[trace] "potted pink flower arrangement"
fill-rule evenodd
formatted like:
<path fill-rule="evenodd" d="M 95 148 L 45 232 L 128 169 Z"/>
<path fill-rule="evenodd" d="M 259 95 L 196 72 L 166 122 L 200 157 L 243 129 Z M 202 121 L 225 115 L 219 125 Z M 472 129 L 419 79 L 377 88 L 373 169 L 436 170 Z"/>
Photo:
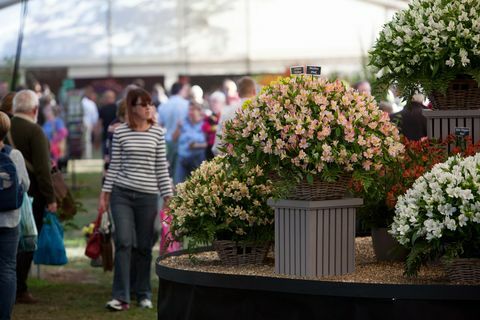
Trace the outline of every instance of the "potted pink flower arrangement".
<path fill-rule="evenodd" d="M 233 120 L 226 123 L 223 138 L 225 142 L 224 151 L 229 155 L 228 160 L 235 165 L 248 169 L 260 165 L 266 173 L 276 177 L 282 190 L 281 194 L 291 199 L 310 200 L 323 200 L 343 197 L 346 186 L 352 175 L 368 185 L 372 175 L 388 162 L 402 153 L 404 148 L 400 141 L 399 133 L 395 125 L 391 123 L 387 114 L 379 110 L 373 97 L 348 88 L 340 81 L 330 82 L 320 77 L 296 76 L 281 79 L 272 83 L 253 99 L 246 102 Z M 323 187 L 337 189 L 340 184 L 344 184 L 343 190 L 317 191 Z M 300 186 L 313 186 L 313 193 Z M 292 190 L 302 190 L 292 195 Z M 318 181 L 322 187 L 315 185 Z"/>

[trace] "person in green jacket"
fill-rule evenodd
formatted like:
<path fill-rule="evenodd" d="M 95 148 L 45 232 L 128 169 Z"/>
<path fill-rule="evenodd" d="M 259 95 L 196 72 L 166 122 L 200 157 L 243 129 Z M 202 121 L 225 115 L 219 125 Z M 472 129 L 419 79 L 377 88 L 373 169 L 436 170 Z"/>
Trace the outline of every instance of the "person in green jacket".
<path fill-rule="evenodd" d="M 52 212 L 57 212 L 57 205 L 53 189 L 50 170 L 51 170 L 50 153 L 48 140 L 40 126 L 36 123 L 39 109 L 39 101 L 37 96 L 32 90 L 22 90 L 17 93 L 13 100 L 13 104 L 14 116 L 11 120 L 11 139 L 10 144 L 21 152 L 25 160 L 29 177 L 31 182 L 28 193 L 33 199 L 33 213 L 39 234 L 43 223 L 43 216 L 46 209 Z M 22 252 L 17 254 L 17 286 L 16 303 L 35 303 L 39 301 L 28 292 L 27 279 L 33 256 L 33 252 Z"/>

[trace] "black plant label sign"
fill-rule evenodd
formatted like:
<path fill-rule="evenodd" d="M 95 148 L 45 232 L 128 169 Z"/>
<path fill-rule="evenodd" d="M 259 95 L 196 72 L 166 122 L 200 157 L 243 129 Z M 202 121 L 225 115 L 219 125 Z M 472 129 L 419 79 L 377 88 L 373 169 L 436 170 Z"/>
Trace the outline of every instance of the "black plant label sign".
<path fill-rule="evenodd" d="M 305 73 L 304 68 L 303 66 L 293 66 L 291 67 L 290 68 L 290 74 L 293 75 L 298 75 L 303 74 Z"/>
<path fill-rule="evenodd" d="M 466 147 L 466 142 L 465 137 L 469 135 L 470 133 L 470 129 L 467 127 L 456 127 L 455 130 L 456 141 L 456 145 L 458 148 L 459 146 L 461 150 L 465 151 Z"/>
<path fill-rule="evenodd" d="M 320 76 L 321 74 L 321 67 L 319 66 L 307 65 L 306 70 L 306 74 L 309 74 L 315 76 Z"/>
<path fill-rule="evenodd" d="M 470 131 L 471 130 L 467 127 L 456 127 L 455 130 L 455 136 L 458 137 L 465 137 L 469 135 Z"/>

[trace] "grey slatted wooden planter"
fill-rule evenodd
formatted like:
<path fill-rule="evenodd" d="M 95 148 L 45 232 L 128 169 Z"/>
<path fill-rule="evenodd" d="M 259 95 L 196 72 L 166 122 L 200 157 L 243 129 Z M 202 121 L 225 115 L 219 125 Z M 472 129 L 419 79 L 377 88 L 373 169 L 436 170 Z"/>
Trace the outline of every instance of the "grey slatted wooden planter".
<path fill-rule="evenodd" d="M 427 119 L 427 137 L 444 140 L 450 134 L 455 134 L 455 128 L 459 128 L 464 127 L 469 128 L 470 135 L 474 144 L 480 139 L 480 110 L 423 110 L 423 114 Z M 448 151 L 451 151 L 452 146 L 448 146 Z"/>
<path fill-rule="evenodd" d="M 347 198 L 338 200 L 314 201 L 285 200 L 269 201 L 269 205 L 275 209 L 275 272 L 281 274 L 304 276 L 316 276 L 339 275 L 353 272 L 355 267 L 355 222 L 356 208 L 363 204 L 363 200 L 359 198 Z"/>

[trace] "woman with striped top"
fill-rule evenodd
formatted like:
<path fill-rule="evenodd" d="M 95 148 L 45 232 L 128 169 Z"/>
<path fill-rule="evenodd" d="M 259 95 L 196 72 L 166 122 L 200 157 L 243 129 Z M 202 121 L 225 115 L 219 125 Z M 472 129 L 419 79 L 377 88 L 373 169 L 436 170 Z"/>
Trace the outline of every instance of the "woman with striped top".
<path fill-rule="evenodd" d="M 154 123 L 154 109 L 150 94 L 141 88 L 130 90 L 126 98 L 128 121 L 116 128 L 113 137 L 111 159 L 110 166 L 100 196 L 99 209 L 102 213 L 110 205 L 115 227 L 114 239 L 115 249 L 114 276 L 112 294 L 112 300 L 107 303 L 106 307 L 111 310 L 120 311 L 128 309 L 130 301 L 130 291 L 134 292 L 141 308 L 152 308 L 151 298 L 150 275 L 155 217 L 158 213 L 158 193 L 164 198 L 164 208 L 168 205 L 172 192 L 166 157 L 164 130 Z M 130 275 L 131 262 L 136 274 Z M 131 276 L 136 278 L 130 281 Z"/>

